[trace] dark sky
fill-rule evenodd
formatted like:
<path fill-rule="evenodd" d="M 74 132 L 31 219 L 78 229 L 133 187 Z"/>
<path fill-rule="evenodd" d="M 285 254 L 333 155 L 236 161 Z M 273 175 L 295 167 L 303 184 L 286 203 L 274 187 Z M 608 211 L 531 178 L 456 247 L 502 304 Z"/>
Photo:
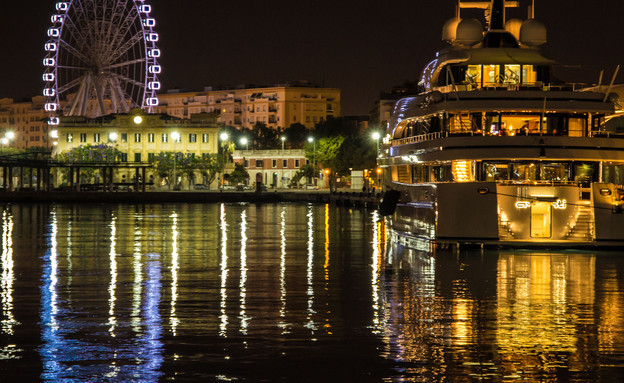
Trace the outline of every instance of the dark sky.
<path fill-rule="evenodd" d="M 412 0 L 371 2 L 343 0 L 296 1 L 292 0 L 248 1 L 168 0 L 147 0 L 152 5 L 161 39 L 163 73 L 161 79 L 164 88 L 202 89 L 204 85 L 271 84 L 299 80 L 309 80 L 342 90 L 343 115 L 367 114 L 380 92 L 405 81 L 417 79 L 422 68 L 444 44 L 441 40 L 441 29 L 445 20 L 453 16 L 456 0 Z M 624 63 L 624 2 L 617 0 L 536 0 L 536 18 L 547 25 L 549 42 L 543 47 L 546 53 L 560 62 L 585 65 L 588 69 L 581 73 L 580 81 L 597 81 L 600 70 L 605 68 L 605 78 L 610 79 L 616 66 Z M 0 97 L 20 98 L 40 94 L 43 83 L 41 79 L 43 48 L 55 1 L 38 0 L 34 1 L 4 1 L 0 10 Z M 521 0 L 522 10 L 508 10 L 508 17 L 525 17 L 529 0 Z M 617 82 L 624 79 L 624 65 Z"/>

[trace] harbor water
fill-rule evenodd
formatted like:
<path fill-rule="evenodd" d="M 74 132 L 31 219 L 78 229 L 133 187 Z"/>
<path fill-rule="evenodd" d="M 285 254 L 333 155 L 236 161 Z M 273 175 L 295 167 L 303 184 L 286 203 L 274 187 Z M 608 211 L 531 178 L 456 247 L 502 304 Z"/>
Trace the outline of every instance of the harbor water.
<path fill-rule="evenodd" d="M 212 381 L 280 382 L 624 382 L 624 251 L 436 249 L 413 250 L 390 243 L 383 217 L 373 210 L 304 203 L 171 204 L 13 204 L 0 206 L 1 245 L 0 316 L 0 381 L 99 382 Z"/>

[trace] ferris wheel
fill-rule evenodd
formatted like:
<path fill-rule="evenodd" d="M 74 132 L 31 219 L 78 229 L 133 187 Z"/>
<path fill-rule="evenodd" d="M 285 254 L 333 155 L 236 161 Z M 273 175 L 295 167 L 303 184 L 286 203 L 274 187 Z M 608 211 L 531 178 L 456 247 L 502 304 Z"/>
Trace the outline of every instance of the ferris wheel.
<path fill-rule="evenodd" d="M 71 0 L 56 2 L 55 12 L 51 17 L 51 27 L 46 31 L 49 39 L 45 45 L 46 56 L 43 61 L 44 68 L 43 79 L 45 83 L 43 94 L 46 98 L 45 110 L 50 113 L 49 125 L 58 125 L 58 115 L 95 117 L 111 113 L 127 113 L 131 108 L 140 107 L 150 112 L 159 103 L 156 93 L 160 88 L 158 77 L 162 67 L 157 63 L 161 53 L 156 44 L 160 37 L 154 30 L 156 22 L 150 15 L 152 8 L 143 0 Z"/>

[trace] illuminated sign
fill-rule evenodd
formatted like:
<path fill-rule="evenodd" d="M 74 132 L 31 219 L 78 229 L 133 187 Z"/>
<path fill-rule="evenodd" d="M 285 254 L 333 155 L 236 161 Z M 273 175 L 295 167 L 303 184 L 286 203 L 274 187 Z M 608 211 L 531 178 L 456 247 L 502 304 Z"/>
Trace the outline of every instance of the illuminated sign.
<path fill-rule="evenodd" d="M 531 205 L 531 203 L 527 201 L 517 201 L 515 204 L 516 208 L 521 209 L 525 209 L 530 207 Z"/>
<path fill-rule="evenodd" d="M 551 204 L 556 209 L 565 209 L 567 206 L 567 201 L 564 199 L 559 199 Z"/>

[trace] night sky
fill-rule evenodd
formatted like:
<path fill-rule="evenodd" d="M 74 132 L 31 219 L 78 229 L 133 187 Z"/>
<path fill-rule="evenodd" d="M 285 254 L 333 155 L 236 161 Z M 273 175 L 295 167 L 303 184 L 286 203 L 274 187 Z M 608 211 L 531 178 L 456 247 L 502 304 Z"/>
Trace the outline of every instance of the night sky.
<path fill-rule="evenodd" d="M 445 20 L 453 16 L 456 0 L 424 0 L 369 2 L 344 0 L 340 1 L 228 1 L 188 0 L 149 0 L 161 39 L 163 73 L 160 78 L 164 89 L 177 87 L 190 90 L 200 90 L 206 85 L 272 84 L 298 80 L 310 80 L 326 87 L 336 87 L 342 90 L 342 115 L 368 114 L 381 91 L 418 77 L 422 68 L 444 44 L 441 40 L 441 29 Z M 597 81 L 601 69 L 605 69 L 605 82 L 609 81 L 617 65 L 624 63 L 624 2 L 613 0 L 536 0 L 536 18 L 547 25 L 549 42 L 544 46 L 544 52 L 559 62 L 585 66 L 585 70 L 567 68 L 561 72 L 564 77 L 577 73 L 579 82 Z M 23 98 L 41 94 L 43 48 L 55 1 L 38 0 L 34 1 L 3 1 L 0 11 L 0 97 Z M 508 11 L 508 17 L 526 17 L 528 0 L 521 0 L 522 8 Z M 624 64 L 615 82 L 624 83 Z M 465 15 L 479 16 L 473 12 Z"/>

